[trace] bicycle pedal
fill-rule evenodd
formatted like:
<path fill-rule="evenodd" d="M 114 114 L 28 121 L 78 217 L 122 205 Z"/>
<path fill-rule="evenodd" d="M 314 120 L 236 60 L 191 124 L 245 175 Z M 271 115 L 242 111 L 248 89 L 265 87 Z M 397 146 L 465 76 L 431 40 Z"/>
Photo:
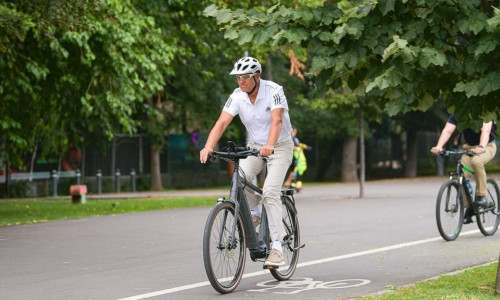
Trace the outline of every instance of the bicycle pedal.
<path fill-rule="evenodd" d="M 269 266 L 263 265 L 263 269 L 273 270 L 274 269 L 278 269 L 279 267 L 280 266 L 275 266 L 267 265 Z"/>
<path fill-rule="evenodd" d="M 303 244 L 297 247 L 293 248 L 292 247 L 292 251 L 296 251 L 301 248 L 304 248 L 305 246 L 305 244 Z"/>

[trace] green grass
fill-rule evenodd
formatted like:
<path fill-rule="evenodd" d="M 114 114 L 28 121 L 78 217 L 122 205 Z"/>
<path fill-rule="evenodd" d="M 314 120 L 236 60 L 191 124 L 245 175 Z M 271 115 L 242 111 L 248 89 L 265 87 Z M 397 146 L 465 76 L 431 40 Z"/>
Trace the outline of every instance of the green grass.
<path fill-rule="evenodd" d="M 450 275 L 445 275 L 435 279 L 422 282 L 406 287 L 394 288 L 394 291 L 392 291 L 373 296 L 365 296 L 357 299 L 369 300 L 399 300 L 403 299 L 407 300 L 420 299 L 435 299 L 450 300 L 467 299 L 471 300 L 500 299 L 500 295 L 495 295 L 495 286 L 498 267 L 498 263 L 494 263 L 487 265 L 468 269 L 461 273 Z"/>
<path fill-rule="evenodd" d="M 103 215 L 111 215 L 125 213 L 191 207 L 204 206 L 211 206 L 216 203 L 216 199 L 213 196 L 209 197 L 181 197 L 134 199 L 123 199 L 87 200 L 85 204 L 74 204 L 68 199 L 40 199 L 18 200 L 4 200 L 0 201 L 0 226 L 40 223 L 55 220 L 75 219 Z"/>

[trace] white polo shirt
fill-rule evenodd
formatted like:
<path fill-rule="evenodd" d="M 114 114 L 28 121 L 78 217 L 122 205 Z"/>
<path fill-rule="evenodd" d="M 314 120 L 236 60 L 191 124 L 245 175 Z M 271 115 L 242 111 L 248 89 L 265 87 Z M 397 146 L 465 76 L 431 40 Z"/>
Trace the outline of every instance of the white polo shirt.
<path fill-rule="evenodd" d="M 266 145 L 268 139 L 271 126 L 271 111 L 278 108 L 284 108 L 283 120 L 278 141 L 291 137 L 292 128 L 288 111 L 288 106 L 286 98 L 284 94 L 282 86 L 270 81 L 260 79 L 260 85 L 255 104 L 251 103 L 248 95 L 239 88 L 235 89 L 226 102 L 223 110 L 233 116 L 239 115 L 249 134 L 249 142 L 253 142 L 259 144 Z"/>

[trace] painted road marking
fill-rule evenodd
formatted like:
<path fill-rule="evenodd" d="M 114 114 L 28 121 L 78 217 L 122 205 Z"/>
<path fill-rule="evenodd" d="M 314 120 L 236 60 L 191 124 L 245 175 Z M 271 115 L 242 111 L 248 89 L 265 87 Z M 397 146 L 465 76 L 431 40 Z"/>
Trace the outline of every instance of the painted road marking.
<path fill-rule="evenodd" d="M 295 277 L 285 281 L 268 280 L 263 282 L 257 283 L 257 287 L 264 287 L 261 289 L 251 289 L 246 291 L 255 292 L 271 292 L 275 290 L 274 294 L 297 294 L 304 291 L 319 289 L 340 289 L 357 287 L 371 283 L 371 281 L 366 279 L 345 279 L 325 282 L 323 281 L 318 281 L 308 277 Z"/>
<path fill-rule="evenodd" d="M 357 257 L 387 251 L 429 243 L 441 240 L 443 239 L 440 237 L 435 237 L 411 242 L 398 244 L 390 246 L 359 252 L 343 255 L 305 262 L 297 264 L 297 268 L 330 262 L 345 259 Z M 209 281 L 203 281 L 205 282 L 196 283 L 158 291 L 119 299 L 117 300 L 139 300 L 177 292 L 201 287 L 210 285 Z M 261 271 L 245 274 L 244 273 L 243 278 L 248 278 L 268 274 L 268 270 Z M 462 232 L 461 235 L 468 235 L 478 233 L 480 230 L 470 230 L 472 231 Z"/>

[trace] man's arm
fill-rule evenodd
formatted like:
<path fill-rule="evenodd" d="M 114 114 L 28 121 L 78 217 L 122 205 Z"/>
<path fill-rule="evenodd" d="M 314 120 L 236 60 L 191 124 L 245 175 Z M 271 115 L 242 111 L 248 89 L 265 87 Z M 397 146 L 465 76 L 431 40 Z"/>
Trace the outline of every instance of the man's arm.
<path fill-rule="evenodd" d="M 271 111 L 271 126 L 267 143 L 264 147 L 262 147 L 260 151 L 260 155 L 264 156 L 268 156 L 272 154 L 274 150 L 274 146 L 276 143 L 279 137 L 283 120 L 284 108 L 276 108 Z"/>
<path fill-rule="evenodd" d="M 431 149 L 431 153 L 437 154 L 442 150 L 444 146 L 451 136 L 455 130 L 457 126 L 451 123 L 447 122 L 441 133 L 440 137 L 436 146 Z"/>
<path fill-rule="evenodd" d="M 484 152 L 485 148 L 489 141 L 491 131 L 493 122 L 491 121 L 486 123 L 485 124 L 484 122 L 481 130 L 480 141 L 478 147 L 474 150 L 476 154 L 482 154 L 480 153 Z"/>
<path fill-rule="evenodd" d="M 204 147 L 200 152 L 200 162 L 204 164 L 207 160 L 209 155 L 213 150 L 218 141 L 226 129 L 233 119 L 232 115 L 224 111 L 223 110 L 217 121 L 210 132 L 209 136 L 206 143 Z"/>

